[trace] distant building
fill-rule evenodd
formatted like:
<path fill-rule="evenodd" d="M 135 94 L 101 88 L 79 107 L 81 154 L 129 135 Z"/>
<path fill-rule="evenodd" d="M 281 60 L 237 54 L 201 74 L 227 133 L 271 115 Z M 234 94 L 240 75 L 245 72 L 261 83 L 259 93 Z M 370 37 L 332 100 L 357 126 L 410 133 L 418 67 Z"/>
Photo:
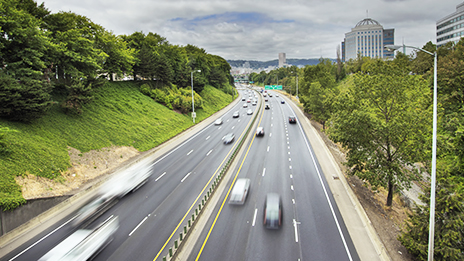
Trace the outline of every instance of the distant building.
<path fill-rule="evenodd" d="M 285 66 L 286 64 L 286 54 L 284 53 L 279 53 L 279 68 L 281 68 Z"/>
<path fill-rule="evenodd" d="M 458 42 L 464 35 L 464 2 L 456 6 L 456 11 L 453 13 L 437 21 L 436 26 L 437 34 L 436 32 L 437 38 L 437 47 L 440 47 L 451 41 Z"/>
<path fill-rule="evenodd" d="M 358 55 L 374 58 L 394 58 L 394 52 L 386 50 L 383 46 L 388 45 L 394 45 L 394 29 L 383 29 L 383 26 L 378 22 L 370 18 L 367 18 L 357 23 L 355 27 L 350 30 L 352 31 L 345 34 L 345 38 L 341 45 L 342 47 L 342 61 L 344 62 L 352 59 L 356 59 Z"/>

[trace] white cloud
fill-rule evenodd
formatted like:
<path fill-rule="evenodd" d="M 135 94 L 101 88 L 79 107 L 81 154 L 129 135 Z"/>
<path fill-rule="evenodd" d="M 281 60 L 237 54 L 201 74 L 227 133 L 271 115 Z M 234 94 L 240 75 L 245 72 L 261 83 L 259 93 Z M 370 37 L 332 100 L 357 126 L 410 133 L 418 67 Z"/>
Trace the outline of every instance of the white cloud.
<path fill-rule="evenodd" d="M 61 10 L 70 11 L 87 17 L 104 28 L 117 34 L 130 34 L 137 31 L 158 33 L 173 44 L 182 45 L 192 44 L 204 49 L 209 53 L 219 55 L 227 59 L 243 59 L 266 60 L 277 59 L 278 53 L 285 52 L 288 58 L 317 58 L 321 57 L 335 58 L 337 46 L 343 41 L 344 35 L 368 14 L 370 18 L 375 19 L 387 29 L 395 27 L 395 42 L 400 45 L 404 40 L 405 44 L 421 47 L 428 41 L 435 43 L 436 21 L 455 11 L 456 5 L 462 2 L 455 0 L 443 0 L 438 3 L 434 0 L 359 0 L 355 1 L 343 0 L 229 0 L 141 0 L 137 1 L 125 0 L 114 1 L 108 0 L 45 0 L 45 6 L 54 13 Z"/>

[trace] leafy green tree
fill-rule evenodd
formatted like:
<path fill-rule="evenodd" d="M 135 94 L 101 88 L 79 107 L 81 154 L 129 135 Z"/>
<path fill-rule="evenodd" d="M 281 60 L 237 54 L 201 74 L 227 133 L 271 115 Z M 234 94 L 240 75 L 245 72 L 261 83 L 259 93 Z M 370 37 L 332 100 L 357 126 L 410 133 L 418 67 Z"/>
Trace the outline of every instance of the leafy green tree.
<path fill-rule="evenodd" d="M 105 30 L 103 30 L 96 36 L 96 43 L 99 49 L 103 51 L 108 55 L 103 64 L 102 73 L 106 73 L 109 74 L 111 80 L 113 80 L 113 73 L 120 77 L 124 76 L 125 73 L 131 73 L 136 60 L 135 55 L 135 50 L 128 47 L 127 43 L 122 36 L 116 36 L 112 33 Z"/>
<path fill-rule="evenodd" d="M 51 87 L 47 80 L 44 76 L 43 71 L 46 67 L 46 60 L 45 53 L 54 46 L 49 39 L 49 33 L 40 29 L 41 21 L 36 18 L 30 13 L 39 8 L 34 9 L 34 5 L 29 2 L 28 8 L 26 8 L 27 1 L 20 3 L 10 0 L 4 0 L 0 6 L 0 11 L 3 15 L 0 18 L 0 43 L 1 65 L 2 69 L 0 73 L 0 116 L 13 120 L 24 121 L 30 121 L 39 117 L 45 113 L 52 103 L 50 95 Z"/>
<path fill-rule="evenodd" d="M 417 179 L 417 175 L 403 166 L 428 160 L 426 151 L 429 151 L 430 125 L 430 90 L 426 80 L 419 76 L 410 75 L 390 62 L 376 60 L 365 72 L 354 75 L 354 85 L 342 92 L 338 96 L 334 112 L 331 118 L 332 125 L 329 130 L 330 136 L 335 142 L 340 142 L 347 151 L 347 165 L 351 168 L 351 173 L 370 183 L 375 190 L 379 186 L 388 189 L 386 205 L 391 207 L 394 190 L 396 185 L 399 189 L 410 186 L 411 181 Z"/>
<path fill-rule="evenodd" d="M 438 179 L 436 193 L 434 237 L 434 260 L 464 260 L 464 208 L 462 203 L 464 200 L 464 195 L 462 192 L 462 184 L 458 184 L 448 176 Z M 428 254 L 428 242 L 429 226 L 430 208 L 428 203 L 430 200 L 430 189 L 427 189 L 425 195 L 421 195 L 421 200 L 427 205 L 416 205 L 412 214 L 409 214 L 409 218 L 401 232 L 398 239 L 408 250 L 412 254 L 416 256 L 419 260 L 427 260 Z"/>

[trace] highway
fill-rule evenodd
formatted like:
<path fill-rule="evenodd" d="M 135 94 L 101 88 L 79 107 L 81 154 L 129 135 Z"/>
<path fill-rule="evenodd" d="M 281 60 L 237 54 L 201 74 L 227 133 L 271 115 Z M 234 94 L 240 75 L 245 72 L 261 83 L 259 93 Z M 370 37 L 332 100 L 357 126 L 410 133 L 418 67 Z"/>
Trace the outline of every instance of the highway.
<path fill-rule="evenodd" d="M 148 182 L 136 191 L 119 200 L 119 202 L 92 223 L 90 227 L 98 225 L 112 215 L 119 217 L 120 227 L 110 244 L 97 256 L 95 260 L 160 260 L 167 255 L 168 248 L 172 245 L 174 234 L 176 238 L 190 216 L 192 210 L 201 201 L 201 197 L 228 158 L 242 136 L 246 127 L 251 121 L 253 115 L 247 115 L 246 110 L 251 109 L 255 112 L 259 106 L 252 106 L 250 102 L 248 108 L 242 107 L 245 102 L 240 102 L 222 116 L 224 124 L 218 125 L 210 124 L 187 140 L 158 159 L 153 159 L 152 168 L 152 174 Z M 75 230 L 69 225 L 75 214 L 61 220 L 51 227 L 36 236 L 2 258 L 2 260 L 36 260 L 42 256 L 68 236 Z M 235 134 L 235 142 L 226 145 L 220 141 L 224 135 L 231 132 Z M 240 118 L 231 118 L 234 111 L 240 111 Z"/>
<path fill-rule="evenodd" d="M 288 124 L 288 116 L 295 114 L 287 103 L 281 104 L 282 97 L 274 97 L 269 99 L 270 110 L 265 110 L 260 117 L 258 125 L 265 128 L 265 137 L 255 137 L 247 145 L 246 152 L 238 163 L 231 179 L 195 245 L 188 260 L 359 260 L 359 258 L 321 170 L 298 120 L 296 124 Z M 268 230 L 263 225 L 263 209 L 265 197 L 270 191 L 280 194 L 283 204 L 283 224 L 279 230 Z M 236 178 L 251 178 L 251 187 L 245 205 L 229 205 L 227 202 L 230 190 Z"/>

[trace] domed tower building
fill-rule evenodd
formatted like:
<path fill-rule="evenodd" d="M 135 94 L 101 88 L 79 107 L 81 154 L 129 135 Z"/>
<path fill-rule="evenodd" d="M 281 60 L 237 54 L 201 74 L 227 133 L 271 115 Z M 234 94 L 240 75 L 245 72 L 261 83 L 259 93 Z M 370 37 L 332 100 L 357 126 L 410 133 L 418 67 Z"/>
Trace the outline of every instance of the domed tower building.
<path fill-rule="evenodd" d="M 384 29 L 380 23 L 370 18 L 367 18 L 357 23 L 355 27 L 351 29 L 351 32 L 346 33 L 344 41 L 342 43 L 342 62 L 352 59 L 357 59 L 358 53 L 362 56 L 365 56 L 373 58 L 383 58 L 390 59 L 394 58 L 394 52 L 389 51 L 384 48 L 385 45 L 394 45 L 394 29 Z"/>

